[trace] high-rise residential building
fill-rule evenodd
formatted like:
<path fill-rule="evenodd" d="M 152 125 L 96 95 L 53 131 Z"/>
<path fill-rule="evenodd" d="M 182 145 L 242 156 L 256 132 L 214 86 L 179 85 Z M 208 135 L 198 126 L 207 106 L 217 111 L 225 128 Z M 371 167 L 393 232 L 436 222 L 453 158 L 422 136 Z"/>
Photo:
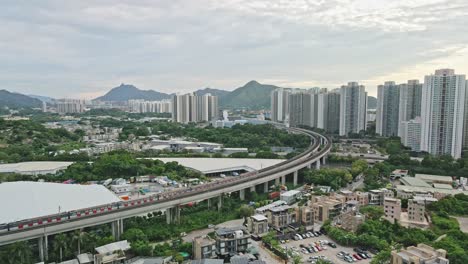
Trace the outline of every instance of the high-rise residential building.
<path fill-rule="evenodd" d="M 457 75 L 453 69 L 442 69 L 436 70 L 435 74 L 426 76 L 422 91 L 422 100 L 421 115 L 422 119 L 421 132 L 422 136 L 421 143 L 421 150 L 426 151 L 433 155 L 443 155 L 448 154 L 455 158 L 460 158 L 463 144 L 463 129 L 465 117 L 466 75 Z"/>
<path fill-rule="evenodd" d="M 398 135 L 399 119 L 399 111 L 400 91 L 400 87 L 393 82 L 394 81 L 390 81 L 378 86 L 377 108 L 376 125 L 376 133 L 383 136 L 389 137 Z"/>
<path fill-rule="evenodd" d="M 339 133 L 340 119 L 340 95 L 339 90 L 333 90 L 327 93 L 321 92 L 323 93 L 318 94 L 318 100 L 317 104 L 318 108 L 317 117 L 317 128 L 323 129 L 330 133 L 337 134 Z"/>
<path fill-rule="evenodd" d="M 399 123 L 404 121 L 408 121 L 417 117 L 421 116 L 421 109 L 422 87 L 423 85 L 417 80 L 410 80 L 405 84 L 400 84 L 399 116 Z"/>
<path fill-rule="evenodd" d="M 135 113 L 171 113 L 172 109 L 172 101 L 170 100 L 155 101 L 135 100 L 129 100 L 128 103 L 129 108 L 130 112 Z"/>
<path fill-rule="evenodd" d="M 172 102 L 172 118 L 174 122 L 186 123 L 195 122 L 201 122 L 212 121 L 217 119 L 219 114 L 218 105 L 218 100 L 217 96 L 211 96 L 211 94 L 206 94 L 202 96 L 198 96 L 193 94 L 187 94 L 183 95 L 174 95 Z"/>
<path fill-rule="evenodd" d="M 291 91 L 288 102 L 289 106 L 289 111 L 288 109 L 289 117 L 289 126 L 297 126 L 301 125 L 311 127 L 317 127 L 317 113 L 318 115 L 317 102 L 318 98 L 316 92 L 313 90 L 302 90 L 296 89 Z"/>
<path fill-rule="evenodd" d="M 79 113 L 81 113 L 85 111 L 85 102 L 84 100 L 76 99 L 59 99 L 61 100 L 57 100 L 57 112 L 60 114 Z"/>
<path fill-rule="evenodd" d="M 350 133 L 358 133 L 361 131 L 366 129 L 366 120 L 367 98 L 367 94 L 363 85 L 360 85 L 356 82 L 349 82 L 348 85 L 341 86 L 340 93 L 340 127 L 339 132 L 340 136 L 344 136 Z"/>
<path fill-rule="evenodd" d="M 405 146 L 411 148 L 412 151 L 420 152 L 421 150 L 421 119 L 419 116 L 415 118 L 408 121 L 402 121 L 400 124 L 400 131 L 401 143 Z"/>
<path fill-rule="evenodd" d="M 275 122 L 284 122 L 288 120 L 289 118 L 289 94 L 291 93 L 291 89 L 290 89 L 279 88 L 271 92 L 271 120 Z"/>

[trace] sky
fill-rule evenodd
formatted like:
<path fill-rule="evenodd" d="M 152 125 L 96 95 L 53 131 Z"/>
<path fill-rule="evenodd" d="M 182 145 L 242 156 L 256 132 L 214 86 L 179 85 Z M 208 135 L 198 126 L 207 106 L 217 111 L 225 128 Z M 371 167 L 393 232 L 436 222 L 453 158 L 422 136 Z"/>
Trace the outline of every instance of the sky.
<path fill-rule="evenodd" d="M 468 0 L 218 0 L 86 0 L 74 1 L 52 0 L 31 1 L 23 0 L 3 0 L 0 12 L 0 89 L 29 94 L 44 95 L 56 98 L 94 98 L 123 83 L 132 84 L 141 89 L 151 89 L 163 92 L 188 92 L 207 87 L 232 90 L 252 80 L 285 87 L 320 87 L 335 88 L 350 81 L 358 81 L 365 86 L 370 95 L 376 95 L 376 85 L 390 80 L 402 83 L 409 79 L 420 79 L 440 68 L 454 68 L 459 74 L 468 74 Z"/>

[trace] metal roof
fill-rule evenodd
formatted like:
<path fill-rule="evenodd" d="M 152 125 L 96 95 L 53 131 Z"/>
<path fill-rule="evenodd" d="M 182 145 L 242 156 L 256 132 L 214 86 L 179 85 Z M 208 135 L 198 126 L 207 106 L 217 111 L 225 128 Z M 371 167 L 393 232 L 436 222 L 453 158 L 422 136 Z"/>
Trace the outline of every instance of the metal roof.
<path fill-rule="evenodd" d="M 26 162 L 16 163 L 0 164 L 0 173 L 20 173 L 24 174 L 29 172 L 31 173 L 44 171 L 45 172 L 65 169 L 73 163 L 73 162 L 48 161 L 35 161 L 33 162 Z"/>
<path fill-rule="evenodd" d="M 7 182 L 0 184 L 0 200 L 3 201 L 0 205 L 0 223 L 5 223 L 54 214 L 90 207 L 102 205 L 120 201 L 118 197 L 112 192 L 101 185 L 85 185 L 35 182 Z"/>
<path fill-rule="evenodd" d="M 184 166 L 194 169 L 203 173 L 214 173 L 219 171 L 232 170 L 237 168 L 240 169 L 244 169 L 248 171 L 260 170 L 260 169 L 275 165 L 285 160 L 280 159 L 247 159 L 239 158 L 241 159 L 231 158 L 153 158 L 158 159 L 164 162 L 171 162 L 175 161 Z"/>
<path fill-rule="evenodd" d="M 113 243 L 107 244 L 103 246 L 95 248 L 96 251 L 100 254 L 110 254 L 116 251 L 125 251 L 130 249 L 130 245 L 127 240 L 121 240 L 123 241 L 118 241 Z"/>

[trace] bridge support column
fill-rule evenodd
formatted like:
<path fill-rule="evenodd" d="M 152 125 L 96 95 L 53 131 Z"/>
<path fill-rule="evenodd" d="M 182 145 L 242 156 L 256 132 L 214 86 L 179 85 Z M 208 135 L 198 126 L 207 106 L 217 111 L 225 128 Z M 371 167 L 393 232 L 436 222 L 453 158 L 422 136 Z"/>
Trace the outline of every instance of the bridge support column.
<path fill-rule="evenodd" d="M 181 210 L 179 206 L 175 206 L 174 209 L 174 216 L 175 220 L 174 218 L 176 224 L 179 224 L 180 222 L 180 218 Z"/>
<path fill-rule="evenodd" d="M 312 169 L 312 164 L 310 162 L 307 166 L 308 169 Z"/>
<path fill-rule="evenodd" d="M 280 184 L 280 180 L 281 179 L 277 178 L 275 180 L 275 186 L 279 186 Z"/>
<path fill-rule="evenodd" d="M 326 156 L 323 156 L 321 161 L 322 165 L 325 165 L 326 163 Z"/>
<path fill-rule="evenodd" d="M 218 198 L 218 211 L 221 211 L 222 207 L 223 199 L 223 195 L 221 194 Z"/>
<path fill-rule="evenodd" d="M 282 185 L 286 185 L 286 174 L 285 176 L 281 176 L 281 183 Z"/>
<path fill-rule="evenodd" d="M 46 235 L 44 235 L 44 256 L 45 260 L 48 260 L 48 236 Z"/>
<path fill-rule="evenodd" d="M 318 171 L 320 168 L 320 160 L 321 159 L 317 160 L 315 166 Z"/>
<path fill-rule="evenodd" d="M 120 219 L 115 221 L 114 220 L 111 224 L 112 232 L 112 234 L 116 240 L 119 240 L 121 235 L 121 230 L 122 230 L 120 226 Z"/>
<path fill-rule="evenodd" d="M 124 232 L 124 219 L 121 219 L 119 220 L 120 224 L 119 223 L 120 230 L 120 234 L 123 234 Z"/>
<path fill-rule="evenodd" d="M 166 222 L 167 224 L 171 224 L 172 222 L 172 208 L 168 208 L 165 210 L 166 218 Z"/>
<path fill-rule="evenodd" d="M 293 175 L 293 183 L 295 187 L 298 183 L 298 171 L 295 171 Z"/>
<path fill-rule="evenodd" d="M 265 182 L 264 185 L 264 193 L 268 193 L 269 189 L 269 182 Z"/>
<path fill-rule="evenodd" d="M 251 192 L 256 192 L 256 186 L 254 185 L 255 186 L 251 186 L 249 190 Z"/>
<path fill-rule="evenodd" d="M 239 197 L 241 201 L 245 200 L 245 189 L 241 189 L 239 192 Z"/>
<path fill-rule="evenodd" d="M 41 262 L 45 262 L 45 258 L 44 245 L 44 237 L 39 237 L 38 239 L 39 255 Z"/>

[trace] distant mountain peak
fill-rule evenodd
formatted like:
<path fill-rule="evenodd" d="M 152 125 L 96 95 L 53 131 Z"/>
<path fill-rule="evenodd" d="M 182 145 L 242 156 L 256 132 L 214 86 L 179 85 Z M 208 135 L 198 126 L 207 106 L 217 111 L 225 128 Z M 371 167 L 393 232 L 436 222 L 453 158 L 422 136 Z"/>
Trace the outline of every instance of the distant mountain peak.
<path fill-rule="evenodd" d="M 135 99 L 141 99 L 151 101 L 156 101 L 166 99 L 170 99 L 171 95 L 165 93 L 161 93 L 153 90 L 140 90 L 135 85 L 122 83 L 121 82 L 120 86 L 113 88 L 107 93 L 103 96 L 99 97 L 93 100 L 104 101 L 125 101 Z"/>
<path fill-rule="evenodd" d="M 11 92 L 10 92 L 6 90 L 0 90 L 0 107 L 18 108 L 25 107 L 41 107 L 43 103 L 39 100 L 19 93 Z"/>
<path fill-rule="evenodd" d="M 260 83 L 255 80 L 252 80 L 250 81 L 243 86 L 261 85 L 260 84 Z"/>

